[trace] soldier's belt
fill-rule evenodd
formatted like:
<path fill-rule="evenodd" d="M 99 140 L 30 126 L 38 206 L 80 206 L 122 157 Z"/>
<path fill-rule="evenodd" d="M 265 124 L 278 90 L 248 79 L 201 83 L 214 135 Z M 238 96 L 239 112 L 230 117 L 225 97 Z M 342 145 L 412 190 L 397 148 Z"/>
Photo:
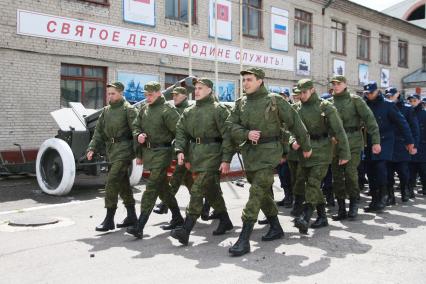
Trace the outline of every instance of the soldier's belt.
<path fill-rule="evenodd" d="M 327 138 L 328 138 L 328 133 L 324 133 L 322 134 L 314 134 L 310 135 L 310 139 L 313 140 L 321 140 Z"/>
<path fill-rule="evenodd" d="M 360 131 L 360 128 L 356 127 L 347 127 L 346 129 L 345 127 L 345 132 L 348 133 L 352 133 Z"/>
<path fill-rule="evenodd" d="M 276 142 L 281 140 L 279 136 L 274 136 L 272 137 L 260 137 L 258 141 L 247 140 L 248 143 L 254 145 L 263 144 L 267 143 Z"/>
<path fill-rule="evenodd" d="M 108 142 L 109 142 L 113 144 L 125 141 L 129 141 L 133 139 L 132 138 L 131 136 L 123 136 L 121 137 L 116 137 L 108 138 Z"/>
<path fill-rule="evenodd" d="M 172 144 L 171 142 L 163 143 L 153 143 L 149 141 L 146 141 L 143 145 L 143 147 L 150 148 L 148 149 L 163 148 L 169 148 L 173 145 Z"/>
<path fill-rule="evenodd" d="M 222 143 L 223 139 L 220 137 L 198 137 L 194 138 L 190 138 L 190 142 L 192 143 L 199 144 L 205 144 L 218 143 Z"/>

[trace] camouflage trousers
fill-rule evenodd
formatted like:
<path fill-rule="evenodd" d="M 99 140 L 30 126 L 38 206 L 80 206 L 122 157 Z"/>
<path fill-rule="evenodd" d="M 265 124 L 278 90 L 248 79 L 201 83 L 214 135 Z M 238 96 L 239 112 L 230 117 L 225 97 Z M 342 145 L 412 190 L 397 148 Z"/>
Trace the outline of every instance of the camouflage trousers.
<path fill-rule="evenodd" d="M 299 162 L 297 161 L 289 160 L 287 161 L 290 172 L 290 180 L 291 184 L 290 189 L 292 190 L 293 194 L 296 194 L 297 190 L 295 190 L 295 184 L 297 173 L 297 169 Z M 302 192 L 301 195 L 304 195 L 304 192 Z"/>
<path fill-rule="evenodd" d="M 327 173 L 328 169 L 328 165 L 327 164 L 323 165 L 318 165 L 310 167 L 306 167 L 298 166 L 297 175 L 294 190 L 295 190 L 294 195 L 305 195 L 305 202 L 314 206 L 325 203 L 324 197 L 321 188 L 321 183 Z"/>
<path fill-rule="evenodd" d="M 338 158 L 334 158 L 332 164 L 333 186 L 333 190 L 335 194 L 336 198 L 340 199 L 353 198 L 358 198 L 360 191 L 358 181 L 358 167 L 360 162 L 361 156 L 361 150 L 357 151 L 351 151 L 351 159 L 346 165 L 339 166 L 338 162 Z"/>
<path fill-rule="evenodd" d="M 147 182 L 146 189 L 143 194 L 141 200 L 141 213 L 150 214 L 155 204 L 157 197 L 169 208 L 175 208 L 178 206 L 177 201 L 171 191 L 170 185 L 167 178 L 167 167 L 150 169 L 150 175 Z"/>
<path fill-rule="evenodd" d="M 223 213 L 227 211 L 225 203 L 222 192 L 220 186 L 220 176 L 219 172 L 201 172 L 193 174 L 194 178 L 194 182 L 190 190 L 190 201 L 185 214 L 193 216 L 196 220 L 200 216 L 202 211 L 203 205 L 203 198 L 205 197 L 212 208 L 218 213 Z"/>
<path fill-rule="evenodd" d="M 109 170 L 106 183 L 105 208 L 117 208 L 118 196 L 120 196 L 125 206 L 134 206 L 135 202 L 132 190 L 130 186 L 129 180 L 129 176 L 128 171 L 131 161 L 125 160 L 121 161 L 117 161 L 111 164 Z"/>
<path fill-rule="evenodd" d="M 258 216 L 260 209 L 264 213 L 266 217 L 270 217 L 278 215 L 278 210 L 271 193 L 271 188 L 274 181 L 274 173 L 272 168 L 268 168 L 255 171 L 247 171 L 246 176 L 248 181 L 251 185 L 250 189 L 249 198 L 242 213 L 242 218 L 243 222 L 247 222 L 252 223 L 257 221 Z"/>
<path fill-rule="evenodd" d="M 186 186 L 190 192 L 192 186 L 194 182 L 192 175 L 192 173 L 183 165 L 176 165 L 176 167 L 170 181 L 171 191 L 173 195 L 176 195 L 179 189 L 182 184 Z"/>

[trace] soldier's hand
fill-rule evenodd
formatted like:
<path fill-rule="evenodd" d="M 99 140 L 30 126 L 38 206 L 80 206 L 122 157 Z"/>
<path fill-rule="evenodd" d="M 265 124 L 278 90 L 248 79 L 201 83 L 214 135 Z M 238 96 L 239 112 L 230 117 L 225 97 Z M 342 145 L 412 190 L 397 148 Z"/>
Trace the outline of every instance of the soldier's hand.
<path fill-rule="evenodd" d="M 380 154 L 381 150 L 381 145 L 379 144 L 373 144 L 372 146 L 372 150 L 373 154 Z"/>
<path fill-rule="evenodd" d="M 339 165 L 344 165 L 348 163 L 350 161 L 348 160 L 339 160 Z"/>
<path fill-rule="evenodd" d="M 414 146 L 414 144 L 408 144 L 406 147 L 408 151 L 411 155 L 415 155 L 417 152 L 417 150 Z"/>
<path fill-rule="evenodd" d="M 143 164 L 143 160 L 139 158 L 136 158 L 136 164 L 138 165 L 142 165 Z"/>
<path fill-rule="evenodd" d="M 308 151 L 309 152 L 304 151 L 303 154 L 304 158 L 310 158 L 312 154 L 312 150 Z"/>
<path fill-rule="evenodd" d="M 86 155 L 87 159 L 88 160 L 90 160 L 88 161 L 92 160 L 94 153 L 95 152 L 91 150 L 89 151 L 88 151 Z"/>
<path fill-rule="evenodd" d="M 184 160 L 185 158 L 184 153 L 180 153 L 177 155 L 178 161 L 178 165 L 182 165 L 184 164 Z"/>
<path fill-rule="evenodd" d="M 224 162 L 222 162 L 219 168 L 219 172 L 220 170 L 222 174 L 228 174 L 230 171 L 230 163 Z"/>
<path fill-rule="evenodd" d="M 336 138 L 334 137 L 332 137 L 331 140 L 334 145 L 338 144 L 338 142 Z"/>
<path fill-rule="evenodd" d="M 248 139 L 252 141 L 257 142 L 259 139 L 261 135 L 261 131 L 254 130 L 250 130 L 252 131 L 249 131 L 248 135 Z"/>
<path fill-rule="evenodd" d="M 142 133 L 138 135 L 138 143 L 143 144 L 144 144 L 147 136 L 145 133 Z"/>
<path fill-rule="evenodd" d="M 297 142 L 293 142 L 295 143 L 292 143 L 292 146 L 293 150 L 297 151 L 300 147 L 300 146 Z"/>

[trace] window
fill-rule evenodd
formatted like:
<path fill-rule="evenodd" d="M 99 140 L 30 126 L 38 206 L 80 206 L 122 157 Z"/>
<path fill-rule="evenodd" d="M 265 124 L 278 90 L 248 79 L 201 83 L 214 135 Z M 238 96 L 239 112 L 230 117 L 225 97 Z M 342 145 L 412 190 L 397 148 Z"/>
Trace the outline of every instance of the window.
<path fill-rule="evenodd" d="M 68 102 L 81 102 L 86 108 L 99 109 L 105 105 L 105 97 L 106 89 L 105 91 L 106 79 L 106 68 L 102 67 L 78 65 L 62 64 L 61 67 L 61 90 L 60 107 L 68 107 Z"/>
<path fill-rule="evenodd" d="M 294 41 L 296 46 L 306 47 L 311 48 L 312 46 L 312 14 L 304 11 L 302 10 L 296 9 L 295 12 L 295 23 L 294 21 L 295 27 L 295 32 L 294 30 L 295 37 Z"/>
<path fill-rule="evenodd" d="M 367 60 L 371 59 L 370 58 L 370 31 L 365 30 L 360 28 L 358 28 L 357 39 L 357 55 L 358 59 Z"/>
<path fill-rule="evenodd" d="M 243 28 L 243 35 L 253 37 L 262 38 L 262 15 L 260 10 L 261 8 L 261 0 L 243 0 L 243 24 L 242 22 Z"/>
<path fill-rule="evenodd" d="M 380 52 L 380 56 L 379 63 L 381 64 L 390 65 L 390 43 L 391 41 L 390 36 L 388 36 L 380 34 L 379 43 Z"/>
<path fill-rule="evenodd" d="M 422 51 L 422 60 L 423 72 L 426 72 L 426 46 L 423 46 Z"/>
<path fill-rule="evenodd" d="M 107 0 L 78 0 L 80 1 L 93 3 L 105 5 L 109 5 L 109 1 Z"/>
<path fill-rule="evenodd" d="M 332 34 L 332 44 L 331 51 L 335 53 L 341 54 L 345 54 L 346 43 L 345 32 L 346 25 L 343 23 L 333 20 L 332 19 L 332 24 L 331 28 Z"/>
<path fill-rule="evenodd" d="M 165 3 L 166 12 L 165 13 L 166 18 L 171 19 L 172 19 L 184 22 L 188 22 L 188 0 L 166 0 Z M 196 10 L 197 6 L 196 5 L 197 1 L 196 0 L 192 0 L 192 23 L 196 25 Z"/>
<path fill-rule="evenodd" d="M 406 41 L 399 40 L 398 43 L 398 66 L 401 67 L 408 68 L 408 42 Z"/>

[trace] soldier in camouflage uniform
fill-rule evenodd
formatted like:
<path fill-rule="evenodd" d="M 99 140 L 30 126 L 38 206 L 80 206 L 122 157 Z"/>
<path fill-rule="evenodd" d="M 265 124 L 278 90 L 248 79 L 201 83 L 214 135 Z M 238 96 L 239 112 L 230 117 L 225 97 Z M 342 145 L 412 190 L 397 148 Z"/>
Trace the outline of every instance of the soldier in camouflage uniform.
<path fill-rule="evenodd" d="M 296 111 L 278 94 L 269 94 L 263 82 L 265 74 L 261 68 L 250 68 L 240 73 L 243 77 L 243 86 L 246 94 L 236 101 L 229 120 L 231 124 L 231 132 L 233 139 L 237 145 L 242 145 L 241 149 L 248 182 L 251 184 L 249 199 L 242 214 L 243 227 L 238 240 L 229 250 L 231 256 L 240 256 L 250 252 L 250 246 L 249 239 L 260 210 L 266 215 L 270 225 L 268 233 L 262 237 L 262 241 L 270 241 L 284 237 L 284 233 L 277 217 L 278 210 L 270 192 L 274 179 L 274 168 L 283 160 L 284 150 L 281 137 L 282 125 L 285 124 L 289 131 L 295 134 L 307 158 L 311 155 L 311 147 L 306 129 Z"/>
<path fill-rule="evenodd" d="M 332 164 L 333 184 L 333 190 L 337 198 L 339 207 L 337 215 L 332 216 L 332 220 L 342 220 L 347 218 L 354 219 L 358 213 L 358 202 L 360 191 L 358 183 L 358 168 L 361 157 L 361 152 L 364 146 L 364 141 L 361 129 L 362 125 L 366 126 L 368 132 L 376 143 L 380 142 L 379 129 L 373 113 L 362 98 L 354 94 L 350 94 L 347 89 L 346 78 L 343 76 L 334 76 L 330 82 L 333 87 L 333 98 L 330 100 L 338 112 L 348 137 L 351 154 L 351 159 L 346 165 L 339 165 L 339 159 L 342 159 L 337 155 L 334 156 Z M 347 214 L 345 203 L 345 198 L 350 198 L 349 211 Z"/>
<path fill-rule="evenodd" d="M 118 81 L 107 85 L 107 93 L 109 104 L 103 110 L 97 122 L 94 134 L 87 150 L 87 160 L 92 160 L 94 154 L 106 145 L 106 153 L 110 163 L 109 171 L 106 184 L 105 207 L 107 211 L 106 217 L 100 225 L 96 227 L 96 231 L 106 231 L 115 229 L 114 218 L 118 201 L 118 195 L 120 195 L 127 210 L 127 216 L 122 223 L 116 225 L 118 228 L 125 227 L 132 225 L 136 222 L 137 218 L 135 210 L 135 202 L 129 182 L 128 169 L 134 157 L 134 145 L 132 137 L 132 123 L 138 113 L 123 97 L 124 85 Z"/>
<path fill-rule="evenodd" d="M 176 125 L 179 118 L 179 114 L 173 106 L 167 103 L 160 91 L 160 84 L 157 82 L 149 82 L 144 86 L 146 101 L 146 105 L 142 107 L 138 115 L 134 121 L 134 129 L 133 134 L 138 142 L 138 146 L 136 154 L 139 163 L 143 162 L 145 170 L 150 170 L 150 175 L 146 187 L 141 200 L 141 212 L 137 224 L 127 229 L 128 233 L 133 235 L 137 238 L 142 238 L 143 234 L 143 229 L 148 219 L 158 196 L 169 207 L 172 213 L 172 219 L 169 225 L 163 227 L 163 229 L 172 229 L 184 222 L 176 200 L 170 189 L 170 186 L 167 179 L 167 170 L 172 160 L 173 155 L 172 142 L 175 137 Z"/>
<path fill-rule="evenodd" d="M 189 192 L 193 184 L 192 173 L 183 165 L 176 165 L 175 171 L 173 173 L 172 177 L 170 181 L 171 191 L 173 195 L 176 195 L 181 185 L 183 184 L 188 188 Z M 174 105 L 180 116 L 186 108 L 190 105 L 188 99 L 187 90 L 183 87 L 175 87 L 171 93 L 173 95 Z M 166 205 L 162 202 L 157 205 L 153 212 L 159 214 L 163 214 L 167 213 L 168 209 Z"/>
<path fill-rule="evenodd" d="M 313 81 L 309 79 L 303 79 L 298 82 L 297 88 L 301 91 L 300 99 L 302 103 L 297 106 L 298 113 L 306 127 L 309 133 L 312 146 L 312 155 L 308 160 L 299 153 L 300 166 L 297 172 L 296 183 L 295 187 L 304 187 L 305 193 L 305 206 L 303 216 L 296 217 L 295 224 L 301 234 L 306 234 L 308 230 L 311 217 L 316 206 L 318 217 L 311 227 L 316 228 L 323 227 L 328 225 L 325 209 L 325 202 L 323 194 L 320 189 L 321 183 L 327 173 L 328 168 L 332 160 L 332 136 L 336 143 L 336 148 L 339 158 L 339 165 L 345 165 L 351 157 L 350 154 L 349 143 L 341 120 L 335 107 L 329 102 L 320 98 L 317 94 L 313 85 Z M 296 150 L 300 147 L 297 138 L 291 142 L 293 149 Z"/>
<path fill-rule="evenodd" d="M 214 96 L 212 93 L 213 87 L 212 81 L 206 78 L 201 78 L 196 80 L 195 85 L 195 97 L 196 103 L 185 110 L 182 115 L 177 125 L 175 148 L 177 154 L 179 166 L 183 166 L 186 158 L 189 163 L 194 179 L 194 183 L 191 189 L 190 201 L 186 211 L 186 217 L 183 226 L 177 228 L 171 231 L 171 236 L 184 245 L 188 244 L 190 233 L 202 211 L 203 203 L 203 197 L 206 197 L 209 203 L 219 215 L 220 223 L 212 235 L 221 235 L 226 233 L 226 231 L 233 229 L 233 225 L 229 217 L 221 191 L 217 186 L 219 183 L 220 173 L 225 174 L 229 173 L 230 165 L 233 156 L 234 148 L 231 142 L 228 129 L 226 122 L 229 113 L 226 107 L 215 101 Z"/>

